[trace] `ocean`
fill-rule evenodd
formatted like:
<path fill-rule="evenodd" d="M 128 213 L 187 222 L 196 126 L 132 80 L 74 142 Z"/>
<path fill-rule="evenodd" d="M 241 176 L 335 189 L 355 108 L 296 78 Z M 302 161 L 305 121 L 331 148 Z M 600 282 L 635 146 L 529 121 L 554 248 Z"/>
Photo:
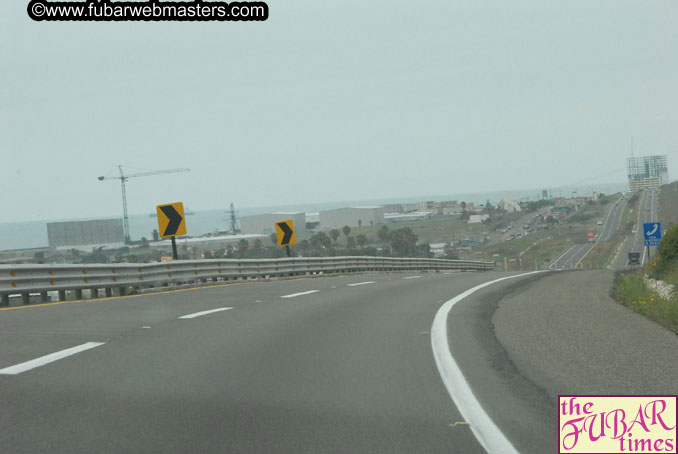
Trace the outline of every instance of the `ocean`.
<path fill-rule="evenodd" d="M 494 204 L 503 198 L 504 192 L 485 192 L 487 193 L 423 196 L 400 198 L 351 201 L 315 204 L 304 204 L 264 207 L 242 208 L 236 207 L 237 217 L 273 212 L 302 212 L 311 213 L 323 210 L 352 206 L 377 205 L 400 203 L 410 203 L 427 200 L 441 201 L 446 200 L 454 200 L 478 203 L 485 203 L 488 199 Z M 48 246 L 47 223 L 64 221 L 89 220 L 93 218 L 81 218 L 0 223 L 0 250 L 43 248 Z M 198 236 L 222 230 L 228 230 L 230 225 L 228 208 L 223 209 L 197 211 L 193 214 L 185 217 L 189 236 Z M 563 187 L 548 190 L 550 196 L 572 196 L 574 191 L 580 196 L 594 191 L 609 194 L 627 190 L 626 184 L 604 184 L 602 185 L 588 185 L 584 187 Z M 152 239 L 152 231 L 157 228 L 156 216 L 150 217 L 151 211 L 145 214 L 129 215 L 131 239 L 138 240 L 144 237 Z M 541 190 L 510 191 L 516 201 L 524 199 L 537 200 L 541 198 Z M 113 214 L 107 218 L 115 218 L 121 214 Z"/>

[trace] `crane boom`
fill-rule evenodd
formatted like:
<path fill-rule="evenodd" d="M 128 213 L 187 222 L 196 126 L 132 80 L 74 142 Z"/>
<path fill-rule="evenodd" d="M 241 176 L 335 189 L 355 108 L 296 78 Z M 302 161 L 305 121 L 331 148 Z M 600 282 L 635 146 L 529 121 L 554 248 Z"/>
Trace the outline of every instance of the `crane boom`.
<path fill-rule="evenodd" d="M 113 179 L 120 180 L 121 184 L 122 199 L 123 205 L 123 225 L 125 241 L 126 244 L 131 242 L 127 206 L 126 183 L 129 178 L 150 176 L 155 175 L 191 171 L 187 168 L 167 169 L 168 170 L 150 171 L 125 175 L 120 164 L 118 168 L 120 175 L 119 177 L 111 177 L 99 176 L 98 179 L 100 181 Z"/>

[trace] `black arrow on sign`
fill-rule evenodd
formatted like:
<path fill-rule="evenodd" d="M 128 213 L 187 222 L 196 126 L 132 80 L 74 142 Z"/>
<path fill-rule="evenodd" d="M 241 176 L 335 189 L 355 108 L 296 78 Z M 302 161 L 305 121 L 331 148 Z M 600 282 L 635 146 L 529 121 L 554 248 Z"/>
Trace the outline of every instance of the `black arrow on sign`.
<path fill-rule="evenodd" d="M 167 217 L 170 220 L 162 236 L 168 236 L 176 234 L 177 231 L 183 220 L 182 216 L 181 216 L 171 204 L 166 206 L 161 206 L 160 209 Z"/>
<path fill-rule="evenodd" d="M 284 235 L 281 241 L 281 245 L 288 245 L 294 232 L 293 231 L 288 225 L 286 222 L 280 222 L 276 224 L 280 227 L 280 229 L 283 231 Z"/>

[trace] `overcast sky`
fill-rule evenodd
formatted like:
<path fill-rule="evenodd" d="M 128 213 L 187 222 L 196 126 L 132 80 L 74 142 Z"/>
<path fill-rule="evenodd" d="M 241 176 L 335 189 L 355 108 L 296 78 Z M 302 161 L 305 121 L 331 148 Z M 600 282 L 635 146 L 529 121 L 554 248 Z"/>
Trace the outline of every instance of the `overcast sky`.
<path fill-rule="evenodd" d="M 245 23 L 109 23 L 33 22 L 26 14 L 27 0 L 1 0 L 0 5 L 0 185 L 3 221 L 118 215 L 120 211 L 119 182 L 97 180 L 98 175 L 114 175 L 118 164 L 148 171 L 189 166 L 189 173 L 129 179 L 128 194 L 131 213 L 153 213 L 155 204 L 182 201 L 194 210 L 224 208 L 232 201 L 239 207 L 526 189 L 569 185 L 623 182 L 633 136 L 635 155 L 669 154 L 669 177 L 678 178 L 678 4 L 675 0 L 639 1 L 427 1 L 269 1 L 270 20 Z"/>

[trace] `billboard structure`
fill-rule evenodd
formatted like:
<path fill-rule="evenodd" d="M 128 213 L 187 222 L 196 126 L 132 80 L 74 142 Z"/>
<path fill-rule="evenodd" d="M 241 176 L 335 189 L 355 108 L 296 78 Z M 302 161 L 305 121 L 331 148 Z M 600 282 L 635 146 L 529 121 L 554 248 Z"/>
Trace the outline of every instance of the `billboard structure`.
<path fill-rule="evenodd" d="M 635 191 L 645 189 L 657 188 L 664 184 L 668 184 L 667 155 L 655 155 L 653 156 L 633 157 L 627 158 L 627 172 L 629 183 L 629 191 Z"/>
<path fill-rule="evenodd" d="M 49 247 L 53 248 L 69 246 L 99 245 L 124 243 L 124 235 L 122 219 L 106 219 L 104 220 L 76 221 L 48 223 L 47 226 Z"/>

